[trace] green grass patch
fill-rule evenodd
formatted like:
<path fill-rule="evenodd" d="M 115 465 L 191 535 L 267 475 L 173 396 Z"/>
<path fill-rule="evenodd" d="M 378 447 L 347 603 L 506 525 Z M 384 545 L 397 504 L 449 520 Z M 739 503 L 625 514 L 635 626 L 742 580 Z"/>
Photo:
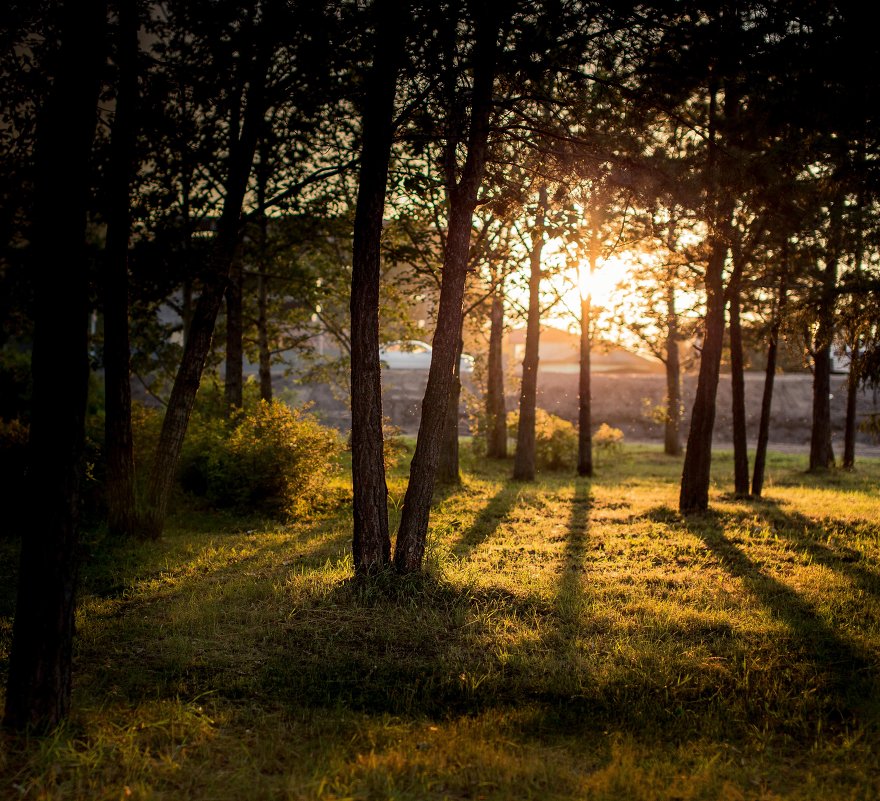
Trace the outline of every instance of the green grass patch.
<path fill-rule="evenodd" d="M 288 525 L 194 513 L 178 514 L 159 543 L 116 544 L 87 536 L 75 661 L 74 713 L 69 723 L 46 739 L 0 738 L 0 797 L 14 799 L 817 799 L 872 799 L 880 796 L 880 461 L 862 460 L 857 471 L 808 476 L 803 458 L 772 454 L 763 501 L 734 500 L 730 454 L 716 455 L 710 514 L 684 518 L 676 512 L 681 462 L 653 448 L 629 447 L 602 460 L 593 481 L 547 472 L 534 484 L 512 482 L 510 462 L 465 459 L 463 485 L 439 492 L 433 509 L 425 575 L 402 580 L 390 574 L 359 582 L 351 579 L 349 489 L 343 476 L 328 491 L 338 502 Z M 5 671 L 11 624 L 14 547 L 0 545 L 0 663 Z M 398 516 L 407 474 L 401 465 L 389 481 L 392 521 Z"/>

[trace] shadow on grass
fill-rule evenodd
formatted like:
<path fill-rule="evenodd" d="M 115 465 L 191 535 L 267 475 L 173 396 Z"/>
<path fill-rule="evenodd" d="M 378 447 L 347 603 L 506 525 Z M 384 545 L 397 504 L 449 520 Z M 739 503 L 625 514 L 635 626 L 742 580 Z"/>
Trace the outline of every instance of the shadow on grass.
<path fill-rule="evenodd" d="M 748 591 L 764 605 L 774 617 L 784 623 L 790 634 L 792 646 L 800 659 L 812 663 L 822 676 L 821 686 L 830 694 L 831 707 L 841 713 L 857 713 L 871 697 L 876 677 L 873 666 L 853 644 L 839 635 L 802 596 L 781 581 L 767 575 L 745 552 L 741 547 L 724 533 L 724 516 L 711 512 L 688 518 L 684 523 L 685 530 L 703 541 L 729 574 L 741 580 Z"/>
<path fill-rule="evenodd" d="M 476 550 L 480 544 L 489 539 L 507 518 L 518 497 L 519 489 L 518 485 L 508 484 L 500 489 L 481 510 L 468 528 L 463 531 L 449 551 L 460 559 L 464 559 Z"/>
<path fill-rule="evenodd" d="M 562 559 L 562 572 L 557 589 L 556 607 L 559 618 L 560 633 L 578 625 L 584 598 L 583 578 L 586 572 L 585 559 L 589 536 L 589 517 L 593 502 L 590 484 L 578 481 L 575 485 L 575 491 L 568 523 L 566 543 Z"/>
<path fill-rule="evenodd" d="M 784 511 L 778 504 L 772 504 L 761 510 L 761 517 L 770 527 L 774 534 L 785 539 L 798 551 L 809 556 L 814 562 L 844 575 L 860 590 L 872 596 L 875 600 L 880 599 L 880 575 L 863 563 L 864 554 L 853 547 L 830 543 L 831 535 L 838 534 L 852 542 L 862 537 L 875 541 L 880 535 L 880 522 L 855 524 L 831 520 L 818 521 L 796 512 Z"/>

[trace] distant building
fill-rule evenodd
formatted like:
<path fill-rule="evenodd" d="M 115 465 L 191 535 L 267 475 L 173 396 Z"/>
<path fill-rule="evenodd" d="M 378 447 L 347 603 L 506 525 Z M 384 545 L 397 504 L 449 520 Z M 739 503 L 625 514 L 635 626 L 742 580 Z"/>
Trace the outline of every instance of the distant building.
<path fill-rule="evenodd" d="M 579 369 L 580 359 L 580 336 L 554 327 L 546 326 L 542 328 L 539 343 L 539 370 L 547 372 L 574 372 Z M 664 373 L 664 367 L 658 360 L 638 355 L 612 344 L 601 342 L 594 342 L 591 351 L 591 372 L 602 373 Z M 525 328 L 511 330 L 505 339 L 504 346 L 505 357 L 519 368 L 524 357 L 526 332 Z"/>

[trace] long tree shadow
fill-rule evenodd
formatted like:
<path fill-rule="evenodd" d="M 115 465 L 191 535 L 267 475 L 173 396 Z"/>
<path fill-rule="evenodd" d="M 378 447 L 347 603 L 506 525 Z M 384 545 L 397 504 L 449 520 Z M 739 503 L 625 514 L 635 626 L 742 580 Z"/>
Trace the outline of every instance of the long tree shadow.
<path fill-rule="evenodd" d="M 578 482 L 575 486 L 575 492 L 572 500 L 565 547 L 562 557 L 562 572 L 557 587 L 556 608 L 559 619 L 560 635 L 578 624 L 584 598 L 583 578 L 586 571 L 584 562 L 589 536 L 589 517 L 593 502 L 590 484 Z"/>
<path fill-rule="evenodd" d="M 871 697 L 876 672 L 866 657 L 850 642 L 839 635 L 808 602 L 786 584 L 768 575 L 734 542 L 723 533 L 723 517 L 711 512 L 685 522 L 685 530 L 703 541 L 729 574 L 741 580 L 748 591 L 766 607 L 774 617 L 784 623 L 790 634 L 792 645 L 803 659 L 812 663 L 823 675 L 823 686 L 832 696 L 838 711 L 858 712 Z"/>
<path fill-rule="evenodd" d="M 797 512 L 785 511 L 778 504 L 762 502 L 761 518 L 771 527 L 774 534 L 785 539 L 800 552 L 809 556 L 813 562 L 845 575 L 857 588 L 876 599 L 880 599 L 880 575 L 863 564 L 863 554 L 855 548 L 839 545 L 833 546 L 829 544 L 829 536 L 836 526 L 835 521 L 817 521 Z M 873 538 L 880 532 L 880 523 L 864 523 L 872 529 L 865 534 Z"/>
<path fill-rule="evenodd" d="M 461 559 L 466 558 L 491 536 L 507 518 L 518 497 L 520 488 L 512 484 L 506 484 L 497 492 L 481 510 L 469 527 L 462 531 L 460 535 L 450 548 L 450 553 Z"/>

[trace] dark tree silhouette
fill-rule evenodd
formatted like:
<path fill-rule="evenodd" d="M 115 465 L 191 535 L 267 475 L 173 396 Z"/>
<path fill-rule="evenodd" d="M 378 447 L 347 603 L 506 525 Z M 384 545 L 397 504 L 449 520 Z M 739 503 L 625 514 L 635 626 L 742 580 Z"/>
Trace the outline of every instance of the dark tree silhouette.
<path fill-rule="evenodd" d="M 379 346 L 380 244 L 393 131 L 395 91 L 405 38 L 402 29 L 409 5 L 403 0 L 378 0 L 374 7 L 376 32 L 374 59 L 366 90 L 361 161 L 353 245 L 351 303 L 351 378 L 353 511 L 354 524 L 353 547 L 355 570 L 361 572 L 381 569 L 389 563 L 391 555 L 383 449 L 383 427 Z"/>
<path fill-rule="evenodd" d="M 104 342 L 106 486 L 108 530 L 114 535 L 132 535 L 136 528 L 135 471 L 131 417 L 131 395 L 128 258 L 131 222 L 131 185 L 136 162 L 138 79 L 137 63 L 138 57 L 139 3 L 135 0 L 119 3 L 117 42 L 115 51 L 118 73 L 118 84 L 115 113 L 111 136 L 111 160 L 109 171 L 107 230 L 104 275 Z"/>
<path fill-rule="evenodd" d="M 461 327 L 462 308 L 474 211 L 486 164 L 491 106 L 495 78 L 499 31 L 498 8 L 474 7 L 473 84 L 470 93 L 470 109 L 465 161 L 457 179 L 452 173 L 457 142 L 449 139 L 447 165 L 450 174 L 447 181 L 450 209 L 437 323 L 427 384 L 422 404 L 420 427 L 397 537 L 394 556 L 395 566 L 402 574 L 420 570 L 424 553 L 430 506 L 441 448 L 443 424 L 446 418 Z"/>
<path fill-rule="evenodd" d="M 105 45 L 106 6 L 102 1 L 66 2 L 61 10 L 60 44 L 49 71 L 55 79 L 38 122 L 35 203 L 30 241 L 36 278 L 35 332 L 32 359 L 33 393 L 26 488 L 29 525 L 22 546 L 4 717 L 4 725 L 17 730 L 53 727 L 69 713 L 77 573 L 79 487 L 81 477 L 88 374 L 88 263 L 85 250 L 86 211 L 90 180 L 89 164 L 96 124 L 100 74 L 106 54 Z"/>

